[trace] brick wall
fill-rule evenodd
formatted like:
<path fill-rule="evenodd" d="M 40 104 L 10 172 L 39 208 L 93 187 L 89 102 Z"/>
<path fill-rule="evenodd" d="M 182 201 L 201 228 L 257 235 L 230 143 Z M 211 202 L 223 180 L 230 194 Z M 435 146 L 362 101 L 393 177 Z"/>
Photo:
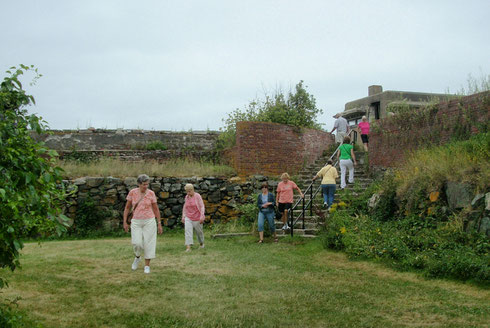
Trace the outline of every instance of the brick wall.
<path fill-rule="evenodd" d="M 317 130 L 309 129 L 301 129 L 291 126 L 274 123 L 262 122 L 238 122 L 236 126 L 236 146 L 234 150 L 234 166 L 239 175 L 263 174 L 268 175 L 276 175 L 286 172 L 293 174 L 299 171 L 305 163 L 310 163 L 316 160 L 328 146 L 334 142 L 333 136 L 329 133 Z"/>
<path fill-rule="evenodd" d="M 375 170 L 395 166 L 403 161 L 408 152 L 429 145 L 440 145 L 446 143 L 454 138 L 461 139 L 469 138 L 473 134 L 481 132 L 488 132 L 490 117 L 490 91 L 440 103 L 436 106 L 424 108 L 414 111 L 413 115 L 399 114 L 378 121 L 375 128 L 371 131 L 369 139 L 369 157 L 370 169 Z"/>

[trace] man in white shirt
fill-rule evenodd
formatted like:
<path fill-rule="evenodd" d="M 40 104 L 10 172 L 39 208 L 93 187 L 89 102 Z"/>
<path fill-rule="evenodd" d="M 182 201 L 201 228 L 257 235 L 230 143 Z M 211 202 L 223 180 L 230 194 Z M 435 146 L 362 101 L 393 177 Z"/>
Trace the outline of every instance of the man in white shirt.
<path fill-rule="evenodd" d="M 342 143 L 344 139 L 344 137 L 348 135 L 350 131 L 350 129 L 347 120 L 340 115 L 342 114 L 337 114 L 333 116 L 336 120 L 334 124 L 334 127 L 331 132 L 332 134 L 336 129 L 337 131 L 335 139 L 336 143 Z"/>

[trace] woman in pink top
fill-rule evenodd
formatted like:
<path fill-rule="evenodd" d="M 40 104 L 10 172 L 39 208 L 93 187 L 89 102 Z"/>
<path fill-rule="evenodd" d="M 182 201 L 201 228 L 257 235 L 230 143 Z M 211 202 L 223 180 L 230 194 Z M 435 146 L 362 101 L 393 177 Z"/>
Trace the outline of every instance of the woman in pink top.
<path fill-rule="evenodd" d="M 364 116 L 363 115 L 362 120 L 358 125 L 358 130 L 360 130 L 361 135 L 361 139 L 363 143 L 365 151 L 368 151 L 368 138 L 370 127 L 370 125 L 368 121 L 366 116 Z"/>
<path fill-rule="evenodd" d="M 277 196 L 276 197 L 276 204 L 280 213 L 282 213 L 283 230 L 286 230 L 290 228 L 287 223 L 288 210 L 290 210 L 292 206 L 293 200 L 293 190 L 296 189 L 300 194 L 302 199 L 304 196 L 300 189 L 294 182 L 290 180 L 288 173 L 283 173 L 281 176 L 282 181 L 278 184 L 276 192 Z"/>
<path fill-rule="evenodd" d="M 136 270 L 141 259 L 141 252 L 144 252 L 145 262 L 144 273 L 150 273 L 150 260 L 155 258 L 156 243 L 157 235 L 157 228 L 159 235 L 163 233 L 160 214 L 155 194 L 152 190 L 148 189 L 150 178 L 145 174 L 138 176 L 137 181 L 139 187 L 131 190 L 126 198 L 127 200 L 123 215 L 123 229 L 128 233 L 129 226 L 127 220 L 129 213 L 133 210 L 133 216 L 131 220 L 131 237 L 135 258 L 132 265 L 132 270 Z M 155 219 L 157 219 L 158 227 Z"/>
<path fill-rule="evenodd" d="M 195 193 L 193 184 L 185 184 L 185 190 L 187 194 L 185 198 L 185 203 L 183 207 L 182 216 L 182 223 L 184 223 L 185 229 L 185 238 L 186 252 L 191 251 L 191 247 L 193 244 L 193 231 L 195 230 L 200 244 L 200 248 L 204 248 L 204 244 L 203 223 L 205 219 L 205 207 L 202 198 L 199 193 Z"/>

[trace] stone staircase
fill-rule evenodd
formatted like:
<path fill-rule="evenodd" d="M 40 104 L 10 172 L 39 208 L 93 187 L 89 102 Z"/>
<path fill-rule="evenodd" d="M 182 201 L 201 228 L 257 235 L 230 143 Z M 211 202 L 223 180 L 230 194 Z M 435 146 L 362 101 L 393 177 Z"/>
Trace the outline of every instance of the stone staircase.
<path fill-rule="evenodd" d="M 296 177 L 293 177 L 294 182 L 300 187 L 305 196 L 305 204 L 307 204 L 310 198 L 310 193 L 304 193 L 316 174 L 325 164 L 330 156 L 322 156 L 313 163 L 306 166 L 303 169 Z M 355 185 L 357 190 L 363 190 L 369 186 L 373 180 L 369 177 L 365 167 L 365 152 L 355 152 L 357 163 L 354 176 L 354 184 L 347 183 L 345 190 L 355 193 L 353 189 Z M 308 208 L 305 214 L 305 226 L 303 230 L 303 219 L 298 220 L 294 228 L 294 235 L 305 237 L 315 237 L 323 223 L 318 221 L 320 220 L 313 210 L 312 216 Z M 290 235 L 290 230 L 284 231 L 280 229 L 283 225 L 281 221 L 277 220 L 275 221 L 277 236 L 284 236 Z M 323 198 L 321 190 L 313 200 L 314 207 L 322 208 L 323 202 Z M 335 198 L 336 203 L 341 200 L 340 181 L 340 169 L 337 168 L 339 175 L 337 182 L 337 188 Z M 321 184 L 321 179 L 318 178 L 313 185 L 313 194 Z M 295 218 L 301 213 L 302 207 L 301 203 L 293 212 Z M 300 198 L 295 190 L 294 203 Z M 347 173 L 346 180 L 348 179 L 348 171 Z"/>

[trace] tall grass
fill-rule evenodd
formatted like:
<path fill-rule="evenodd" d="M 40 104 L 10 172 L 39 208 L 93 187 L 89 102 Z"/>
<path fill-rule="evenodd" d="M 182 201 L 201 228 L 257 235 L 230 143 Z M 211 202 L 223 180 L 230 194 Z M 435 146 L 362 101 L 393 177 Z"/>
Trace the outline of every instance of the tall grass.
<path fill-rule="evenodd" d="M 448 181 L 468 183 L 474 186 L 477 191 L 484 192 L 489 185 L 490 179 L 490 133 L 482 133 L 471 138 L 465 141 L 457 141 L 441 146 L 418 150 L 411 155 L 403 166 L 396 170 L 395 179 L 397 186 L 397 195 L 401 198 L 409 197 L 414 191 L 414 187 L 427 194 L 433 191 L 438 191 L 442 190 L 444 183 Z"/>
<path fill-rule="evenodd" d="M 59 161 L 58 165 L 65 171 L 64 176 L 67 178 L 75 178 L 85 176 L 110 176 L 122 178 L 130 176 L 137 176 L 143 172 L 151 176 L 167 177 L 165 176 L 178 177 L 203 176 L 214 176 L 227 177 L 235 174 L 234 169 L 226 165 L 220 165 L 202 161 L 197 161 L 186 159 L 177 159 L 171 160 L 161 163 L 154 161 L 131 162 L 108 158 L 103 158 L 99 160 L 86 163 L 82 163 L 71 161 Z"/>

